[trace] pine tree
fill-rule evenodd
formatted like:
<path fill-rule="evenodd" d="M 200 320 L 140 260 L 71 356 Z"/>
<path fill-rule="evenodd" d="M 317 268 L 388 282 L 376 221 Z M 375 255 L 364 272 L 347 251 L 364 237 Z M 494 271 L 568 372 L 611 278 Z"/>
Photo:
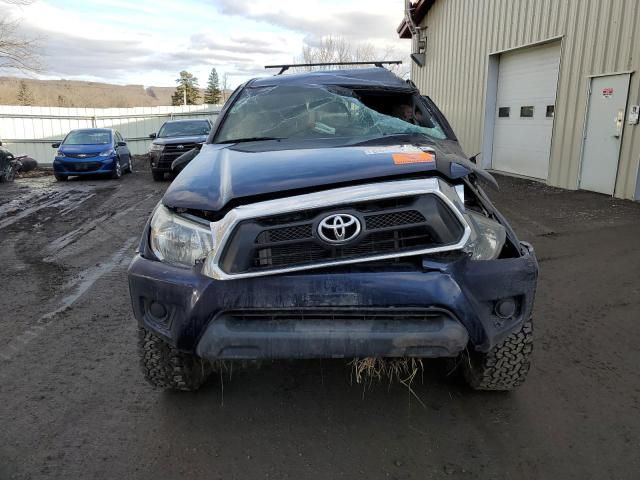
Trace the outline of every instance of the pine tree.
<path fill-rule="evenodd" d="M 17 96 L 17 100 L 20 105 L 28 106 L 33 105 L 34 101 L 33 96 L 25 81 L 21 80 L 19 84 L 19 88 Z"/>
<path fill-rule="evenodd" d="M 180 77 L 175 81 L 179 84 L 175 92 L 172 97 L 172 105 L 176 106 L 184 104 L 184 93 L 186 90 L 186 105 L 196 105 L 200 97 L 197 77 L 195 77 L 190 73 L 186 71 L 180 71 Z"/>
<path fill-rule="evenodd" d="M 204 104 L 219 104 L 221 97 L 221 91 L 219 87 L 219 81 L 217 72 L 215 68 L 213 68 L 210 73 L 208 80 L 207 87 L 204 94 Z"/>

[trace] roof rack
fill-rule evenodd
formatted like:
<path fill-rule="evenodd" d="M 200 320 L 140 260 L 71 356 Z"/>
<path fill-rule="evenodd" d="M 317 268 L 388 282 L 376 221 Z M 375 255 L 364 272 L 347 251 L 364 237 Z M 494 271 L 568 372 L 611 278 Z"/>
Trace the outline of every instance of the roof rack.
<path fill-rule="evenodd" d="M 344 62 L 313 63 L 303 64 L 293 64 L 273 65 L 269 65 L 265 66 L 265 69 L 279 68 L 280 70 L 277 75 L 281 75 L 290 68 L 295 67 L 305 67 L 328 66 L 335 66 L 358 65 L 374 65 L 381 68 L 385 65 L 397 65 L 402 64 L 402 60 L 395 60 L 391 61 L 366 61 Z"/>

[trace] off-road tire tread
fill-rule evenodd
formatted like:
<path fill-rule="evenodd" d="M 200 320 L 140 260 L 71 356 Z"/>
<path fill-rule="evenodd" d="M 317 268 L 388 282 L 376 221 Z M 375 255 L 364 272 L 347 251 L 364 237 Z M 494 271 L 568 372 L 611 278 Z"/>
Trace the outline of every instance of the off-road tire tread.
<path fill-rule="evenodd" d="M 140 363 L 144 376 L 149 383 L 156 387 L 169 390 L 194 391 L 198 389 L 206 380 L 210 372 L 210 366 L 207 362 L 193 355 L 179 351 L 151 332 L 141 327 L 138 331 Z"/>
<path fill-rule="evenodd" d="M 471 388 L 478 390 L 511 391 L 523 384 L 530 368 L 530 357 L 533 350 L 533 328 L 532 321 L 530 320 L 523 324 L 520 330 L 511 334 L 501 343 L 487 353 L 473 352 L 467 352 L 463 359 L 463 371 L 466 381 Z"/>

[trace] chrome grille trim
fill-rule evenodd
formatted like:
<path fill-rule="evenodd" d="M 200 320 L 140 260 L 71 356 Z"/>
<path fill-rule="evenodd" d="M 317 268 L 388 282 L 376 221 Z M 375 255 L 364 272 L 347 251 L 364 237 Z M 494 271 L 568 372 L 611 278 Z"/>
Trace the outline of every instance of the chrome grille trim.
<path fill-rule="evenodd" d="M 454 188 L 441 179 L 435 178 L 383 182 L 339 188 L 290 197 L 243 205 L 231 210 L 219 221 L 210 223 L 213 239 L 213 250 L 206 259 L 202 271 L 205 276 L 220 280 L 226 280 L 257 277 L 342 265 L 458 250 L 464 247 L 472 231 L 463 216 L 464 207 Z M 227 242 L 238 224 L 244 220 L 293 212 L 397 197 L 422 195 L 431 194 L 438 196 L 453 213 L 464 228 L 462 236 L 456 244 L 406 252 L 370 256 L 351 259 L 326 261 L 313 264 L 244 273 L 230 274 L 223 271 L 219 264 Z"/>

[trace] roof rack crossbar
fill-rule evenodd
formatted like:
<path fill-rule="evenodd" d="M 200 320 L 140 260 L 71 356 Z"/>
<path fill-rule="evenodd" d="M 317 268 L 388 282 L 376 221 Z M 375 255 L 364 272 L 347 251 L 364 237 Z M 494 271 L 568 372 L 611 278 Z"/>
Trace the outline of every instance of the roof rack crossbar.
<path fill-rule="evenodd" d="M 373 65 L 381 68 L 385 65 L 397 65 L 402 64 L 402 60 L 393 60 L 391 61 L 365 61 L 343 62 L 312 63 L 302 64 L 291 64 L 273 65 L 269 65 L 265 66 L 265 69 L 279 68 L 280 70 L 277 75 L 281 75 L 290 68 L 295 67 L 305 67 L 328 66 L 365 65 Z"/>

